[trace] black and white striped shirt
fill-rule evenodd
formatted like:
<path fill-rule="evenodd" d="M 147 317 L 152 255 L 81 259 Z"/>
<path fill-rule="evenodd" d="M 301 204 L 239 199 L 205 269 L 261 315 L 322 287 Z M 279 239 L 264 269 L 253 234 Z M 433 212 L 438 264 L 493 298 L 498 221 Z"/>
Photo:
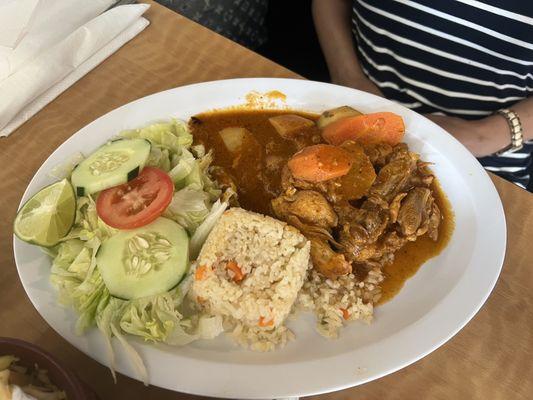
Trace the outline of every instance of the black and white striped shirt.
<path fill-rule="evenodd" d="M 515 103 L 533 94 L 533 0 L 353 0 L 353 31 L 356 38 L 358 55 L 364 72 L 381 90 L 387 98 L 394 100 L 420 113 L 442 113 L 467 119 L 482 118 L 501 108 L 509 108 Z M 480 159 L 484 167 L 533 192 L 533 182 L 530 178 L 533 143 L 528 143 L 520 152 L 504 154 L 500 157 L 491 156 Z"/>

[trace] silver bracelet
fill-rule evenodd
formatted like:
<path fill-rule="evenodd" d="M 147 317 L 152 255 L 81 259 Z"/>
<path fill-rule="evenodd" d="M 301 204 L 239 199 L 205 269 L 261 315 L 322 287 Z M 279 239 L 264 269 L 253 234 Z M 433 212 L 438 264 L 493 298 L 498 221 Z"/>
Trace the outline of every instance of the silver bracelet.
<path fill-rule="evenodd" d="M 511 142 L 510 144 L 494 154 L 499 155 L 509 151 L 512 152 L 517 151 L 523 148 L 523 128 L 519 117 L 517 113 L 511 110 L 507 109 L 501 109 L 495 113 L 502 115 L 506 120 L 510 128 Z"/>

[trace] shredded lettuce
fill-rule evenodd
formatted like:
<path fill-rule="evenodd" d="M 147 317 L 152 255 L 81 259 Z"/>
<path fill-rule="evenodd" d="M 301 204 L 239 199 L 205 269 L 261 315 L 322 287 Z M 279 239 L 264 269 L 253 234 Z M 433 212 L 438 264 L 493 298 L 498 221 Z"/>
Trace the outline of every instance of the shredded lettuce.
<path fill-rule="evenodd" d="M 168 149 L 159 147 L 152 146 L 149 157 L 147 161 L 146 165 L 158 168 L 163 170 L 168 173 L 171 168 L 171 154 Z"/>
<path fill-rule="evenodd" d="M 116 372 L 115 374 L 116 364 L 115 355 L 112 344 L 111 339 L 113 335 L 112 325 L 117 323 L 120 317 L 121 312 L 126 301 L 109 296 L 102 300 L 98 306 L 95 320 L 98 328 L 104 337 L 109 360 L 109 364 L 108 366 L 116 384 Z"/>
<path fill-rule="evenodd" d="M 77 152 L 70 156 L 66 160 L 55 166 L 52 169 L 48 174 L 49 176 L 58 180 L 61 180 L 70 176 L 73 169 L 85 158 L 81 152 Z"/>
<path fill-rule="evenodd" d="M 197 191 L 202 191 L 208 194 L 211 201 L 213 201 L 220 197 L 221 193 L 217 186 L 210 178 L 207 171 L 212 161 L 212 152 L 206 154 L 201 145 L 197 145 L 195 150 L 196 156 L 188 150 L 184 150 L 181 155 L 174 158 L 174 166 L 169 172 L 177 190 L 187 187 Z M 198 158 L 196 158 L 200 154 L 202 155 Z"/>
<path fill-rule="evenodd" d="M 138 353 L 127 341 L 123 334 L 128 334 L 140 337 L 147 341 L 155 343 L 160 342 L 172 345 L 184 345 L 199 339 L 211 339 L 223 332 L 222 320 L 221 316 L 213 316 L 203 315 L 184 318 L 178 310 L 186 292 L 180 285 L 177 289 L 157 295 L 130 301 L 125 301 L 108 296 L 99 303 L 96 319 L 97 326 L 105 337 L 109 360 L 109 367 L 116 380 L 115 370 L 116 364 L 111 339 L 114 335 L 119 341 L 136 370 L 138 376 L 146 385 L 148 381 L 147 371 Z"/>
<path fill-rule="evenodd" d="M 174 183 L 177 189 L 183 188 L 186 184 L 186 178 L 190 175 L 197 164 L 197 160 L 194 158 L 193 154 L 186 149 L 183 149 L 182 153 L 178 156 L 174 157 L 173 161 L 174 167 L 169 171 L 169 175 Z"/>
<path fill-rule="evenodd" d="M 92 197 L 90 195 L 77 198 L 77 209 L 74 227 L 68 235 L 61 240 L 66 241 L 75 238 L 80 239 L 86 242 L 89 242 L 88 246 L 93 248 L 96 241 L 90 242 L 92 239 L 96 238 L 100 243 L 117 233 L 119 230 L 109 226 L 102 221 L 98 216 L 95 203 Z"/>
<path fill-rule="evenodd" d="M 147 383 L 148 377 L 146 369 L 139 355 L 126 339 L 126 335 L 133 335 L 149 342 L 159 342 L 171 345 L 183 345 L 199 339 L 212 339 L 223 331 L 221 317 L 194 314 L 185 309 L 184 300 L 192 282 L 192 275 L 187 276 L 177 288 L 165 293 L 130 301 L 114 298 L 105 286 L 96 261 L 96 255 L 101 244 L 119 231 L 105 224 L 98 216 L 94 199 L 90 196 L 78 197 L 75 224 L 70 233 L 54 248 L 46 249 L 46 253 L 52 258 L 51 281 L 57 287 L 61 304 L 72 306 L 78 314 L 75 331 L 79 334 L 96 325 L 105 338 L 109 359 L 109 367 L 115 379 L 115 359 L 111 337 L 116 337 L 130 359 L 140 379 Z M 152 146 L 147 165 L 159 168 L 167 172 L 175 185 L 174 197 L 163 216 L 174 220 L 186 229 L 191 237 L 190 243 L 191 257 L 195 258 L 211 230 L 228 206 L 228 200 L 233 194 L 227 192 L 223 195 L 217 185 L 209 176 L 208 170 L 214 156 L 201 145 L 192 145 L 192 137 L 185 122 L 174 120 L 166 123 L 158 123 L 138 129 L 120 132 L 120 136 L 127 138 L 143 138 L 150 141 Z M 76 162 L 74 156 L 71 161 L 57 170 L 68 176 Z"/>
<path fill-rule="evenodd" d="M 167 208 L 164 215 L 174 220 L 186 229 L 192 235 L 198 227 L 205 219 L 210 212 L 209 198 L 208 194 L 202 191 L 195 190 L 189 187 L 187 187 L 176 192 L 173 197 L 171 202 Z"/>
<path fill-rule="evenodd" d="M 204 315 L 200 315 L 198 321 L 196 330 L 196 334 L 199 339 L 203 339 L 208 340 L 213 339 L 222 333 L 224 330 L 222 317 L 220 315 L 212 316 Z"/>
<path fill-rule="evenodd" d="M 180 330 L 183 317 L 178 310 L 175 296 L 175 292 L 169 292 L 162 294 L 148 297 L 131 301 L 126 308 L 120 321 L 120 327 L 126 332 L 130 334 L 142 337 L 145 341 L 160 342 L 166 342 L 171 335 L 174 334 L 176 329 Z"/>
<path fill-rule="evenodd" d="M 222 193 L 214 181 L 209 177 L 208 173 L 208 169 L 211 164 L 213 160 L 213 155 L 212 151 L 210 151 L 201 157 L 198 162 L 202 183 L 202 190 L 209 194 L 211 202 L 219 199 Z"/>
<path fill-rule="evenodd" d="M 149 383 L 147 370 L 139 354 L 131 345 L 122 334 L 119 328 L 115 324 L 111 324 L 111 329 L 112 333 L 116 336 L 123 348 L 133 365 L 139 379 L 143 382 L 146 387 Z"/>
<path fill-rule="evenodd" d="M 152 124 L 142 128 L 131 130 L 126 130 L 120 133 L 120 136 L 126 138 L 143 138 L 149 140 L 152 146 L 147 165 L 159 168 L 169 173 L 176 184 L 175 174 L 183 173 L 184 164 L 174 172 L 174 169 L 178 163 L 177 159 L 182 160 L 189 158 L 195 159 L 188 150 L 192 143 L 192 137 L 185 122 L 178 120 L 173 120 L 169 122 Z M 184 179 L 185 175 L 179 179 Z M 184 157 L 181 157 L 183 153 Z"/>
<path fill-rule="evenodd" d="M 51 281 L 58 289 L 60 303 L 71 306 L 78 312 L 78 319 L 76 323 L 76 333 L 81 335 L 89 328 L 94 325 L 96 312 L 99 303 L 108 293 L 99 271 L 95 267 L 94 255 L 96 251 L 88 247 L 84 246 L 82 241 L 78 239 L 72 239 L 58 244 L 58 253 L 52 264 L 51 275 Z"/>
<path fill-rule="evenodd" d="M 51 272 L 51 281 L 58 289 L 60 303 L 72 306 L 79 315 L 76 325 L 76 333 L 81 334 L 94 325 L 98 304 L 108 293 L 102 278 L 96 266 L 96 254 L 102 242 L 117 232 L 117 230 L 107 225 L 98 217 L 94 200 L 90 197 L 80 197 L 77 202 L 77 210 L 75 227 L 54 250 L 56 254 L 53 260 Z"/>
<path fill-rule="evenodd" d="M 146 341 L 166 343 L 170 345 L 184 345 L 198 339 L 214 338 L 223 331 L 221 318 L 204 315 L 184 318 L 178 310 L 182 297 L 177 290 L 158 295 L 132 301 L 127 305 L 120 322 L 120 326 L 124 332 L 141 337 Z"/>
<path fill-rule="evenodd" d="M 178 120 L 173 120 L 169 122 L 152 124 L 142 128 L 131 130 L 127 130 L 120 133 L 120 136 L 127 138 L 143 138 L 149 140 L 153 146 L 163 148 L 175 153 L 180 154 L 183 147 L 187 148 L 192 144 L 193 138 L 185 122 Z"/>
<path fill-rule="evenodd" d="M 211 201 L 215 200 L 222 194 L 208 175 L 207 170 L 212 161 L 213 157 L 211 152 L 206 153 L 203 145 L 192 146 L 193 139 L 185 122 L 176 120 L 170 122 L 153 124 L 139 129 L 122 131 L 120 136 L 127 138 L 144 138 L 151 142 L 152 148 L 147 165 L 158 167 L 168 172 L 178 190 L 187 187 L 200 191 L 204 191 L 209 194 Z"/>
<path fill-rule="evenodd" d="M 189 245 L 190 257 L 195 260 L 198 256 L 201 248 L 207 237 L 222 215 L 228 206 L 228 203 L 217 200 L 213 205 L 208 216 L 206 217 L 202 223 L 196 230 L 190 241 Z"/>

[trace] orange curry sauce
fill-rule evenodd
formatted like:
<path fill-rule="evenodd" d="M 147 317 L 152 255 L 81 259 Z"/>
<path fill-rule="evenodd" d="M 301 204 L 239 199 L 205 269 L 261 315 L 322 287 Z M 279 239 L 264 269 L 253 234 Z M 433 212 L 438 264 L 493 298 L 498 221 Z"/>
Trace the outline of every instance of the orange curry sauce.
<path fill-rule="evenodd" d="M 223 167 L 231 174 L 237 186 L 239 203 L 245 209 L 265 214 L 272 215 L 270 203 L 280 185 L 280 172 L 265 172 L 264 166 L 267 157 L 278 157 L 283 159 L 283 164 L 296 150 L 295 144 L 280 137 L 268 120 L 269 117 L 286 113 L 295 114 L 314 120 L 318 120 L 318 115 L 288 110 L 252 110 L 230 109 L 221 111 L 215 111 L 197 115 L 191 119 L 190 125 L 196 143 L 204 144 L 207 150 L 214 150 L 214 165 Z M 382 285 L 382 297 L 378 304 L 386 302 L 399 292 L 408 278 L 414 275 L 424 262 L 440 253 L 448 243 L 454 228 L 454 217 L 450 204 L 436 179 L 433 184 L 434 195 L 442 214 L 438 240 L 435 242 L 425 235 L 406 245 L 395 254 L 395 261 L 384 268 L 386 278 Z M 233 156 L 226 148 L 219 134 L 221 130 L 230 127 L 243 127 L 249 130 L 257 141 L 254 146 L 242 151 L 237 167 Z M 318 127 L 310 127 L 308 134 L 312 136 L 318 132 Z M 268 145 L 270 151 L 267 156 L 265 149 Z"/>

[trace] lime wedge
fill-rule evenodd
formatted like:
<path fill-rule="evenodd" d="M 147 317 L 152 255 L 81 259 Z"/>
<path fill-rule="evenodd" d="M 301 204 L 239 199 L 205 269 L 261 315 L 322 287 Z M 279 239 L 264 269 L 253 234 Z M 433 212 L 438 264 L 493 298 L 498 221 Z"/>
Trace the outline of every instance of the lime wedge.
<path fill-rule="evenodd" d="M 24 241 L 42 246 L 49 247 L 56 245 L 61 239 L 68 234 L 74 223 L 76 212 L 76 197 L 72 186 L 66 178 L 61 181 L 53 184 L 44 188 L 37 193 L 24 204 L 18 212 L 14 222 L 14 232 L 17 237 Z"/>

